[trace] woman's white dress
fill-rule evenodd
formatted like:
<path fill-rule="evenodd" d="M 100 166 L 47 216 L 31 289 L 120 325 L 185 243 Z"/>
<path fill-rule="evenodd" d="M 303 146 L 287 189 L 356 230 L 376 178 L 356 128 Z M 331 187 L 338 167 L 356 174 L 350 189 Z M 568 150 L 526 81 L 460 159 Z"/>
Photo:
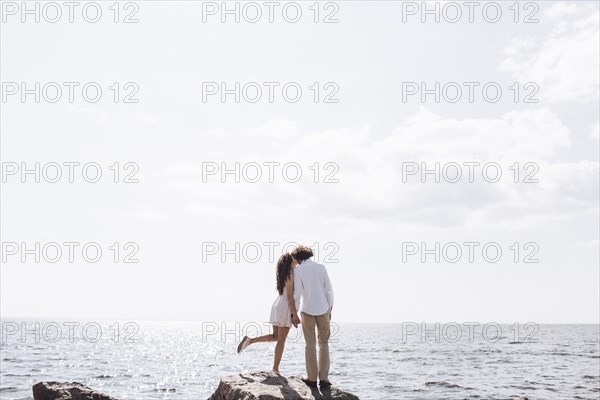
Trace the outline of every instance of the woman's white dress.
<path fill-rule="evenodd" d="M 292 327 L 291 316 L 291 312 L 288 301 L 287 296 L 287 289 L 288 288 L 284 287 L 283 294 L 278 296 L 274 302 L 271 309 L 270 319 L 269 322 L 275 326 L 286 327 Z"/>

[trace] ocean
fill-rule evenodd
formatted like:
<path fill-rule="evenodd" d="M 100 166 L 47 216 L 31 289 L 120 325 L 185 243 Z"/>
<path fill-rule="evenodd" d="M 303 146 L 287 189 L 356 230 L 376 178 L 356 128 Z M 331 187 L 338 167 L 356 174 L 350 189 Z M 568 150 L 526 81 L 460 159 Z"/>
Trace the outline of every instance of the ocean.
<path fill-rule="evenodd" d="M 335 385 L 364 399 L 380 400 L 429 399 L 513 399 L 518 396 L 527 396 L 531 399 L 582 399 L 597 400 L 600 396 L 600 327 L 596 325 L 512 325 L 455 323 L 423 325 L 419 323 L 389 324 L 333 324 L 331 342 L 331 380 Z M 120 399 L 208 399 L 224 375 L 271 369 L 274 343 L 255 344 L 238 356 L 235 350 L 243 334 L 268 334 L 268 326 L 261 323 L 205 322 L 47 321 L 3 321 L 2 322 L 0 400 L 31 400 L 31 385 L 43 380 L 76 381 Z M 304 346 L 300 330 L 291 329 L 280 370 L 283 375 L 304 375 Z"/>

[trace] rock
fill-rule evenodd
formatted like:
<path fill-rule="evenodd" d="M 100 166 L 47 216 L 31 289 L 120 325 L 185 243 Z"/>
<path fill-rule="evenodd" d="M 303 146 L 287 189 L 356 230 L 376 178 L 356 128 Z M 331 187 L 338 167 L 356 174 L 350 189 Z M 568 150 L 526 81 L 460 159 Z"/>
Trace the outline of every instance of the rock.
<path fill-rule="evenodd" d="M 314 400 L 318 399 L 347 400 L 360 400 L 357 396 L 342 391 L 334 387 L 327 389 L 312 389 L 305 384 L 299 377 L 290 377 L 286 378 L 271 372 L 254 372 L 228 376 L 221 379 L 220 383 L 216 391 L 208 400 Z"/>
<path fill-rule="evenodd" d="M 209 400 L 330 400 L 360 400 L 357 396 L 342 391 L 334 387 L 322 390 L 309 388 L 299 377 L 285 377 L 269 372 L 256 372 L 227 376 L 222 378 L 217 389 Z M 56 382 L 49 381 L 36 383 L 33 387 L 33 394 L 34 400 L 118 400 L 112 397 L 93 390 L 85 385 L 75 382 Z"/>
<path fill-rule="evenodd" d="M 48 381 L 49 382 L 39 382 L 32 387 L 34 400 L 116 400 L 116 399 L 93 390 L 88 387 L 76 382 L 64 383 Z"/>

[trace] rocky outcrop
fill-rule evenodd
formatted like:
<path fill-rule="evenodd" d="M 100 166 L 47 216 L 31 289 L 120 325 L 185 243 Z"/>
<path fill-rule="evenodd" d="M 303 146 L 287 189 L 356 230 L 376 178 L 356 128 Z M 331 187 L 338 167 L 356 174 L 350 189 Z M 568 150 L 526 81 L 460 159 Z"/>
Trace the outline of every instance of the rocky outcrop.
<path fill-rule="evenodd" d="M 309 388 L 299 377 L 284 377 L 271 372 L 256 372 L 252 373 L 243 373 L 222 378 L 218 387 L 214 394 L 208 400 L 323 400 L 327 399 L 338 400 L 360 400 L 357 396 L 340 390 L 334 387 L 326 389 Z"/>
<path fill-rule="evenodd" d="M 335 400 L 359 400 L 358 397 L 333 387 L 325 389 L 309 388 L 299 377 L 291 377 L 287 378 L 270 372 L 256 372 L 227 376 L 222 378 L 217 389 L 209 400 L 324 400 L 328 399 Z M 50 382 L 39 382 L 33 386 L 33 394 L 34 400 L 118 400 L 110 396 L 97 392 L 82 384 L 75 382 Z"/>
<path fill-rule="evenodd" d="M 310 388 L 298 377 L 285 377 L 269 372 L 256 372 L 227 376 L 222 378 L 216 392 L 207 400 L 348 400 L 360 400 L 357 396 L 340 390 L 334 387 L 323 389 Z M 38 383 L 33 386 L 33 394 L 34 400 L 118 400 L 112 397 L 93 390 L 86 386 L 76 382 L 66 383 L 48 381 Z M 528 400 L 528 397 L 518 397 L 513 400 Z"/>
<path fill-rule="evenodd" d="M 76 382 L 64 383 L 48 381 L 50 382 L 42 382 L 38 383 L 33 386 L 33 394 L 34 400 L 117 400 L 114 398 L 95 391 L 86 386 Z"/>

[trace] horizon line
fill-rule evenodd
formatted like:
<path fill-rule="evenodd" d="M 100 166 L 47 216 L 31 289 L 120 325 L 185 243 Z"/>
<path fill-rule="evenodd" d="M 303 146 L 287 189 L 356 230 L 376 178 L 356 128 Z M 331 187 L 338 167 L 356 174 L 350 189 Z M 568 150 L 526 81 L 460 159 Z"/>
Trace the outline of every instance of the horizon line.
<path fill-rule="evenodd" d="M 169 319 L 128 318 L 100 318 L 78 317 L 16 317 L 12 316 L 6 317 L 0 315 L 0 322 L 27 321 L 41 322 L 45 321 L 49 322 L 56 321 L 68 321 L 72 320 L 77 321 L 112 322 L 132 322 L 193 323 L 257 323 L 267 325 L 271 325 L 268 321 L 234 320 L 230 319 L 214 320 L 180 319 L 173 320 Z M 334 318 L 333 323 L 366 325 L 370 324 L 377 325 L 399 325 L 408 323 L 443 324 L 457 323 L 459 324 L 472 323 L 485 324 L 494 323 L 502 325 L 509 325 L 517 323 L 522 324 L 532 323 L 542 325 L 600 325 L 600 321 L 592 322 L 550 322 L 528 321 L 495 321 L 491 320 L 483 321 L 470 320 L 458 321 L 397 321 L 393 322 L 389 321 L 349 321 L 345 320 L 337 321 Z"/>

